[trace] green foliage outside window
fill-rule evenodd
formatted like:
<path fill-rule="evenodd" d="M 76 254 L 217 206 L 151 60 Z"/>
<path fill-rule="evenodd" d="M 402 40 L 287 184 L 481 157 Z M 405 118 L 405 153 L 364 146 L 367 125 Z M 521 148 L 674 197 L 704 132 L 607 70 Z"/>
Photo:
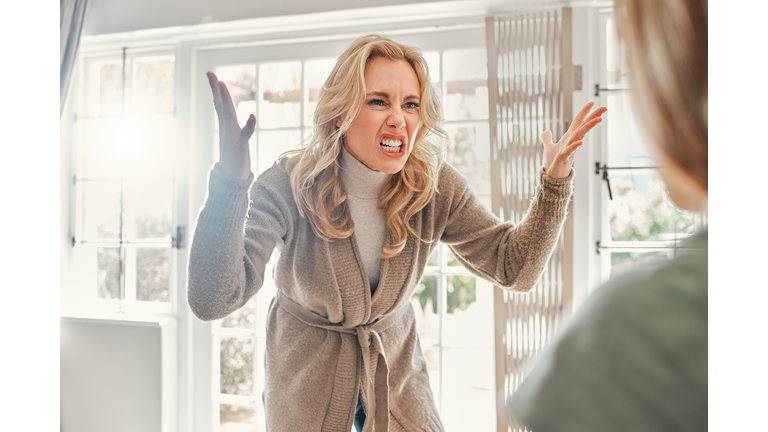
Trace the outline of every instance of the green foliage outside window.
<path fill-rule="evenodd" d="M 476 289 L 475 291 L 476 280 L 474 276 L 453 276 L 448 279 L 447 294 L 447 313 L 453 313 L 458 310 L 464 310 L 470 305 L 476 301 Z"/>
<path fill-rule="evenodd" d="M 426 314 L 428 305 L 431 304 L 432 313 L 437 314 L 438 312 L 437 297 L 437 280 L 435 276 L 424 276 L 416 290 L 414 295 L 418 297 L 422 311 Z"/>
<path fill-rule="evenodd" d="M 610 179 L 614 199 L 609 203 L 609 210 L 611 226 L 611 236 L 614 241 L 634 241 L 667 240 L 676 235 L 686 236 L 693 233 L 694 219 L 694 214 L 677 208 L 668 197 L 665 186 L 658 174 L 654 173 L 648 182 L 648 189 L 646 194 L 636 190 L 634 182 L 620 177 Z M 646 176 L 636 176 L 641 178 Z"/>
<path fill-rule="evenodd" d="M 249 396 L 253 390 L 254 351 L 255 345 L 253 338 L 244 338 L 228 337 L 221 340 L 220 358 L 221 376 L 221 393 L 225 394 Z"/>

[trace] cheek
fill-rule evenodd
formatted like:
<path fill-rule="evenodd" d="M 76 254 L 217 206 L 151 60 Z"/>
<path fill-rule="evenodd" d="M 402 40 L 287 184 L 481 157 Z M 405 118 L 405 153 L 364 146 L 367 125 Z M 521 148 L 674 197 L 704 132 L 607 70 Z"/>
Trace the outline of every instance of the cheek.
<path fill-rule="evenodd" d="M 413 139 L 415 138 L 421 126 L 421 121 L 420 116 L 415 115 L 407 121 L 409 138 Z"/>

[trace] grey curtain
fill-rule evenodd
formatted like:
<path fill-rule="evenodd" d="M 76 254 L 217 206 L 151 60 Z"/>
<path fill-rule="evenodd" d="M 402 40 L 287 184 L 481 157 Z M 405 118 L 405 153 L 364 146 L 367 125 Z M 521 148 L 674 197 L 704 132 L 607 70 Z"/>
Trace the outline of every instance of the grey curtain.
<path fill-rule="evenodd" d="M 77 51 L 83 26 L 86 8 L 87 0 L 60 0 L 60 114 L 62 114 L 68 90 Z"/>

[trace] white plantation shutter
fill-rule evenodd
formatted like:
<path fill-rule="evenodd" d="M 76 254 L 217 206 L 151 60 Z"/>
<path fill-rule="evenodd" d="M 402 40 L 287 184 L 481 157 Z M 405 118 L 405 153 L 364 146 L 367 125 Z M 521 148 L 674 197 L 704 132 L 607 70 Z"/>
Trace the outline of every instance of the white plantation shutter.
<path fill-rule="evenodd" d="M 551 130 L 554 137 L 561 137 L 572 114 L 571 106 L 572 76 L 570 44 L 570 9 L 515 14 L 510 16 L 486 18 L 489 77 L 489 104 L 493 187 L 492 192 L 492 207 L 494 212 L 503 219 L 519 222 L 526 212 L 535 193 L 539 171 L 544 162 L 544 148 L 539 137 L 544 130 Z M 570 253 L 570 224 L 569 220 L 544 273 L 529 293 L 514 293 L 495 288 L 497 421 L 498 431 L 523 431 L 523 427 L 514 423 L 506 416 L 505 401 L 516 389 L 524 378 L 523 363 L 537 355 L 557 331 L 559 312 L 570 299 L 571 285 Z"/>

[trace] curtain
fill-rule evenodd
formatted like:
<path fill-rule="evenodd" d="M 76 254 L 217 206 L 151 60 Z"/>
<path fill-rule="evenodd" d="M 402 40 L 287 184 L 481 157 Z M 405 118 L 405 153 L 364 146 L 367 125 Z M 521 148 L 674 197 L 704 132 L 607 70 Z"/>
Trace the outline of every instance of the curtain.
<path fill-rule="evenodd" d="M 548 129 L 558 139 L 564 132 L 572 112 L 571 83 L 566 77 L 572 73 L 570 39 L 570 9 L 521 13 L 486 18 L 489 82 L 489 115 L 491 139 L 492 173 L 492 205 L 494 213 L 502 219 L 520 222 L 535 194 L 540 169 L 544 160 L 544 148 L 539 135 Z M 539 354 L 557 331 L 560 313 L 571 297 L 571 230 L 568 221 L 545 271 L 529 293 L 514 293 L 495 288 L 494 305 L 495 312 L 497 420 L 498 431 L 524 431 L 524 427 L 516 424 L 506 415 L 505 402 L 525 378 L 524 365 Z"/>
<path fill-rule="evenodd" d="M 71 78 L 73 68 L 83 26 L 86 8 L 87 0 L 60 0 L 60 115 L 63 110 Z"/>

